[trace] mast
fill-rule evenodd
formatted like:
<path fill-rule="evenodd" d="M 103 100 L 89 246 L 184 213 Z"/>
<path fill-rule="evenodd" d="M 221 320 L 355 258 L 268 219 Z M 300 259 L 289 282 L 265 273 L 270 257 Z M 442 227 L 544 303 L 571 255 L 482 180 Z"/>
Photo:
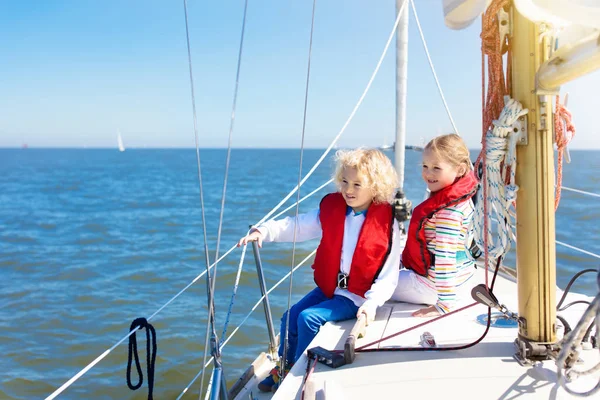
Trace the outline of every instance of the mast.
<path fill-rule="evenodd" d="M 526 352 L 523 345 L 536 343 L 552 343 L 556 341 L 556 271 L 554 185 L 553 122 L 552 100 L 549 95 L 541 93 L 536 85 L 536 74 L 540 66 L 549 58 L 550 46 L 547 34 L 541 41 L 539 36 L 545 29 L 544 25 L 531 22 L 513 7 L 513 21 L 512 44 L 513 51 L 512 64 L 513 84 L 512 97 L 529 109 L 526 122 L 526 142 L 517 147 L 516 183 L 519 187 L 516 206 L 517 218 L 516 234 L 517 238 L 517 282 L 519 309 L 519 341 L 522 358 L 535 358 L 535 350 Z"/>
<path fill-rule="evenodd" d="M 400 231 L 404 234 L 406 233 L 404 222 L 409 219 L 412 211 L 412 203 L 405 196 L 403 191 L 405 162 L 405 140 L 406 118 L 407 83 L 408 61 L 408 4 L 409 0 L 396 0 L 396 16 L 402 8 L 404 2 L 406 3 L 400 19 L 396 34 L 396 136 L 394 146 L 394 163 L 399 180 L 399 187 L 396 193 L 394 203 L 394 215 L 399 224 Z"/>
<path fill-rule="evenodd" d="M 409 9 L 408 3 L 404 8 L 397 30 L 396 39 L 396 138 L 394 148 L 394 152 L 395 156 L 394 163 L 399 179 L 399 188 L 402 192 L 404 181 L 405 151 L 406 108 L 407 88 L 408 56 L 408 27 L 409 21 L 408 17 Z M 396 15 L 402 8 L 403 3 L 410 0 L 396 0 Z"/>

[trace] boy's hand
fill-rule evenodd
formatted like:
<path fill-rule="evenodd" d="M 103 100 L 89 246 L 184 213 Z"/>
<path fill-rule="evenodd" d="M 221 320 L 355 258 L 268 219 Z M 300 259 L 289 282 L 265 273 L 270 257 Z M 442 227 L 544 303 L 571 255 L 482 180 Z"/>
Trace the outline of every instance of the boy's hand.
<path fill-rule="evenodd" d="M 439 311 L 437 310 L 435 306 L 430 306 L 416 311 L 412 313 L 412 316 L 417 317 L 435 317 L 440 315 Z"/>
<path fill-rule="evenodd" d="M 259 248 L 262 248 L 263 236 L 261 232 L 257 229 L 253 228 L 250 233 L 246 236 L 241 238 L 238 243 L 237 246 L 238 247 L 245 245 L 249 242 L 257 241 Z"/>
<path fill-rule="evenodd" d="M 366 320 L 366 325 L 367 325 L 374 320 L 376 312 L 376 305 L 367 300 L 358 310 L 357 313 L 357 318 L 359 318 L 361 314 L 365 314 Z"/>

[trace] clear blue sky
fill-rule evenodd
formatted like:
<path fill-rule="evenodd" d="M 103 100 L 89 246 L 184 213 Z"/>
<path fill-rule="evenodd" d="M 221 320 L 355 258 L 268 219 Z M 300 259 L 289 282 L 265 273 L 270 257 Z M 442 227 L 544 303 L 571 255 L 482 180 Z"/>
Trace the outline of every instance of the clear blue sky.
<path fill-rule="evenodd" d="M 192 147 L 194 143 L 183 8 L 182 1 L 134 0 L 120 1 L 50 0 L 36 2 L 0 1 L 0 147 L 28 145 L 32 147 L 116 147 L 116 130 L 120 128 L 126 147 Z M 312 1 L 250 0 L 233 141 L 233 147 L 299 147 Z M 324 147 L 337 134 L 361 94 L 378 59 L 394 21 L 395 0 L 317 0 L 317 5 L 306 135 L 306 147 Z M 201 147 L 224 147 L 227 143 L 244 0 L 203 1 L 190 0 L 188 5 Z M 458 126 L 470 147 L 479 147 L 481 110 L 479 22 L 460 32 L 445 28 L 440 0 L 416 0 L 417 6 L 438 74 Z M 452 129 L 438 94 L 411 14 L 410 32 L 407 143 L 415 143 Z M 341 146 L 376 145 L 392 140 L 394 128 L 394 53 L 392 49 L 361 109 L 340 141 Z M 569 107 L 573 112 L 578 131 L 573 148 L 600 148 L 597 125 L 591 122 L 597 113 L 598 101 L 594 94 L 600 92 L 600 73 L 596 72 L 564 88 L 571 93 Z"/>

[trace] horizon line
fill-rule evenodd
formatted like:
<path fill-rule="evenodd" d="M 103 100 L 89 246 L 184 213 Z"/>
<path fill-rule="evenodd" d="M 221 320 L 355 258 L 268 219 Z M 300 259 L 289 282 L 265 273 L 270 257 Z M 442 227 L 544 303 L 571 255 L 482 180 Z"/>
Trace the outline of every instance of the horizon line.
<path fill-rule="evenodd" d="M 84 146 L 73 147 L 47 146 L 0 146 L 0 150 L 111 150 L 118 151 L 118 148 L 113 147 L 95 146 L 84 147 Z M 196 148 L 192 146 L 186 146 L 160 147 L 158 146 L 140 147 L 133 146 L 125 149 L 128 150 L 195 150 Z M 232 150 L 300 150 L 300 147 L 249 147 L 231 147 Z M 393 149 L 381 149 L 375 146 L 342 146 L 331 150 L 356 148 L 360 147 L 371 148 L 378 148 L 383 151 L 390 151 Z M 570 148 L 569 151 L 591 151 L 600 150 L 600 148 L 592 148 L 586 147 L 584 148 Z M 199 147 L 200 150 L 227 150 L 227 147 Z M 314 147 L 305 147 L 304 150 L 324 150 L 328 147 Z M 479 148 L 469 148 L 469 150 L 482 150 Z M 405 149 L 410 151 L 411 149 Z"/>

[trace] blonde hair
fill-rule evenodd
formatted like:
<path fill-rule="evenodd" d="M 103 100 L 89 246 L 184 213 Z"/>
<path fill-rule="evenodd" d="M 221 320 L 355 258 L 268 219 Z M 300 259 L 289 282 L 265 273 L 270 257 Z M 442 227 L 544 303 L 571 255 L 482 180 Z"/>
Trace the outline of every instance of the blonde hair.
<path fill-rule="evenodd" d="M 469 150 L 461 137 L 456 134 L 446 134 L 434 138 L 425 146 L 424 150 L 429 150 L 437 156 L 449 164 L 457 168 L 461 166 L 465 166 L 465 175 L 471 168 L 471 162 Z"/>
<path fill-rule="evenodd" d="M 359 148 L 352 150 L 338 150 L 335 155 L 336 169 L 333 178 L 338 190 L 340 190 L 343 172 L 347 168 L 355 168 L 362 180 L 364 185 L 373 192 L 373 202 L 380 203 L 391 202 L 394 196 L 395 190 L 398 185 L 398 178 L 395 170 L 390 160 L 381 151 L 374 149 Z"/>

